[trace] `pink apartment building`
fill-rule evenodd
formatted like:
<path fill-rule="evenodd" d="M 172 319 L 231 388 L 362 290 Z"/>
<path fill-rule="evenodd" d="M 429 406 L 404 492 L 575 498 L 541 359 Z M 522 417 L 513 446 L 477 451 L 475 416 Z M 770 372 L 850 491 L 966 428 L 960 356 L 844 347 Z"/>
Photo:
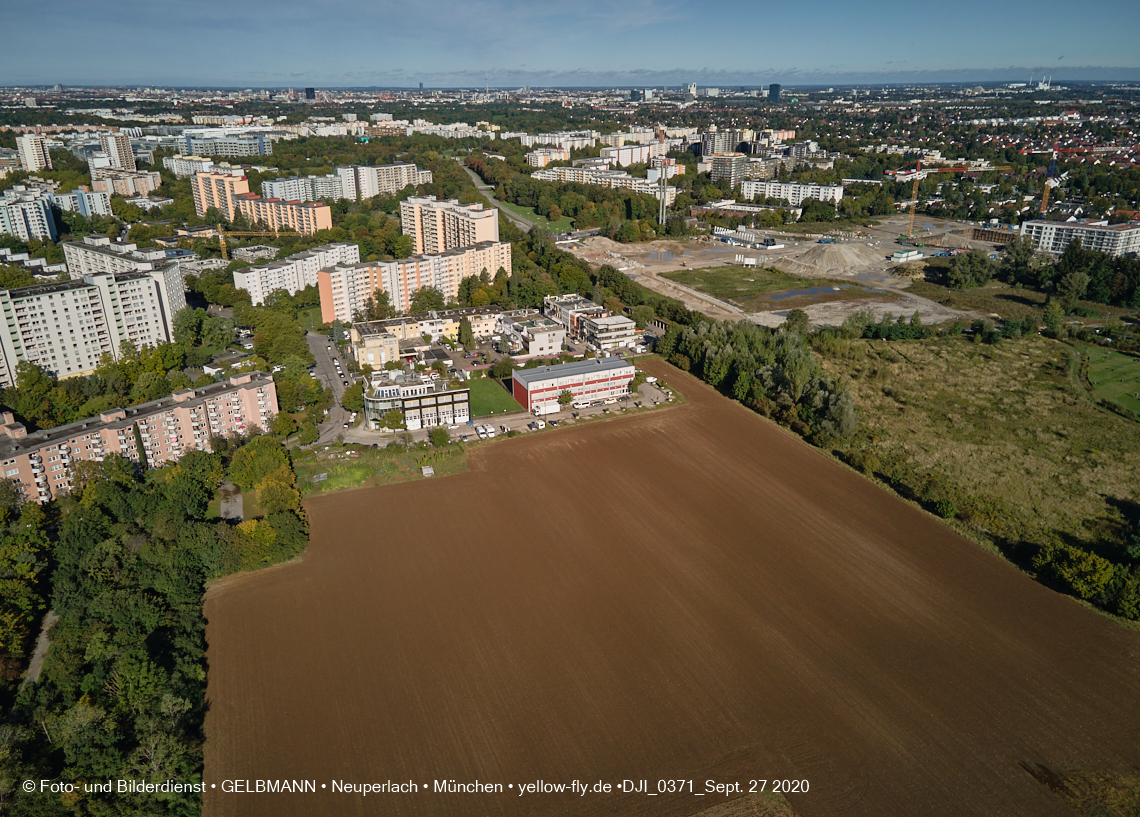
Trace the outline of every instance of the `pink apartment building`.
<path fill-rule="evenodd" d="M 21 484 L 25 498 L 43 503 L 71 489 L 71 464 L 85 460 L 101 461 L 109 454 L 119 454 L 137 463 L 143 453 L 150 468 L 176 461 L 190 450 L 210 450 L 210 437 L 241 434 L 257 428 L 264 429 L 279 411 L 273 377 L 263 372 L 247 372 L 205 387 L 180 391 L 161 399 L 122 409 L 110 409 L 99 416 L 31 434 L 7 411 L 0 414 L 0 464 L 5 478 Z"/>

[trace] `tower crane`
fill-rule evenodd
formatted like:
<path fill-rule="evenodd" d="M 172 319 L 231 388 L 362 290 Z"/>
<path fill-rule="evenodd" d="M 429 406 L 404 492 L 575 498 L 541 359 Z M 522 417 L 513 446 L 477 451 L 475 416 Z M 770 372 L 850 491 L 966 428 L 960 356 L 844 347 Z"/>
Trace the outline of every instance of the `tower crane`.
<path fill-rule="evenodd" d="M 972 168 L 968 166 L 957 166 L 930 168 L 923 172 L 921 159 L 916 166 L 906 238 L 909 241 L 913 239 L 913 231 L 916 212 L 918 189 L 921 181 L 931 174 L 973 172 L 1012 171 L 1012 166 L 996 166 L 984 168 Z"/>

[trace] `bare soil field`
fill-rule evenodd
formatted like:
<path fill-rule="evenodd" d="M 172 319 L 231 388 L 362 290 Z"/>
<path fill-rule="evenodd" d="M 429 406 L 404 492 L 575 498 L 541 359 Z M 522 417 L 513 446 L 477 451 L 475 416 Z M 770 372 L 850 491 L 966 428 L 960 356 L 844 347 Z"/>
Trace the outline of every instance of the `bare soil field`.
<path fill-rule="evenodd" d="M 787 797 L 800 816 L 1075 815 L 1047 781 L 1122 776 L 1140 765 L 1140 636 L 1057 594 L 794 437 L 657 360 L 644 366 L 682 391 L 689 402 L 669 410 L 498 441 L 472 452 L 469 471 L 451 477 L 342 492 L 307 501 L 313 539 L 302 561 L 221 583 L 207 594 L 209 680 L 205 815 L 660 815 L 789 813 L 733 795 L 517 794 L 519 782 L 586 782 L 678 778 L 725 783 L 778 779 L 810 780 L 810 792 Z M 321 783 L 444 780 L 502 782 L 504 794 L 334 794 Z M 314 779 L 316 794 L 227 794 L 223 780 Z"/>

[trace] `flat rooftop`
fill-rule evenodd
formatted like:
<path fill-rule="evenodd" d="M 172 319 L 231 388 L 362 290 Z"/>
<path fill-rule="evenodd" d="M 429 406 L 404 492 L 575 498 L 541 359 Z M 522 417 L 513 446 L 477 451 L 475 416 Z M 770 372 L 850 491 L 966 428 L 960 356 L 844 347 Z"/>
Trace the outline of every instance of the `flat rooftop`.
<path fill-rule="evenodd" d="M 515 371 L 513 378 L 525 386 L 533 382 L 538 382 L 560 377 L 569 377 L 593 373 L 614 371 L 626 368 L 633 369 L 633 364 L 621 358 L 612 357 L 608 358 L 597 358 Z"/>

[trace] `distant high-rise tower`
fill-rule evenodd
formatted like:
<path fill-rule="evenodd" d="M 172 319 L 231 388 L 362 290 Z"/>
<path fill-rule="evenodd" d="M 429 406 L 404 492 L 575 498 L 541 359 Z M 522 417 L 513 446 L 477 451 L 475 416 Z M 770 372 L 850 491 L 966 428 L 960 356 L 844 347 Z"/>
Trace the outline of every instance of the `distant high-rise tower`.
<path fill-rule="evenodd" d="M 419 84 L 419 89 L 422 93 L 423 89 L 423 84 L 421 81 Z"/>
<path fill-rule="evenodd" d="M 316 95 L 315 88 L 309 87 L 304 88 L 305 99 L 309 101 L 316 101 Z"/>
<path fill-rule="evenodd" d="M 137 169 L 129 136 L 119 133 L 100 134 L 100 140 L 102 149 L 107 155 L 110 160 L 111 167 L 135 172 Z"/>
<path fill-rule="evenodd" d="M 769 102 L 779 102 L 780 100 L 781 84 L 770 84 L 768 98 Z"/>
<path fill-rule="evenodd" d="M 16 138 L 19 159 L 23 169 L 33 172 L 43 169 L 53 170 L 51 160 L 44 137 L 33 134 L 28 134 Z"/>

